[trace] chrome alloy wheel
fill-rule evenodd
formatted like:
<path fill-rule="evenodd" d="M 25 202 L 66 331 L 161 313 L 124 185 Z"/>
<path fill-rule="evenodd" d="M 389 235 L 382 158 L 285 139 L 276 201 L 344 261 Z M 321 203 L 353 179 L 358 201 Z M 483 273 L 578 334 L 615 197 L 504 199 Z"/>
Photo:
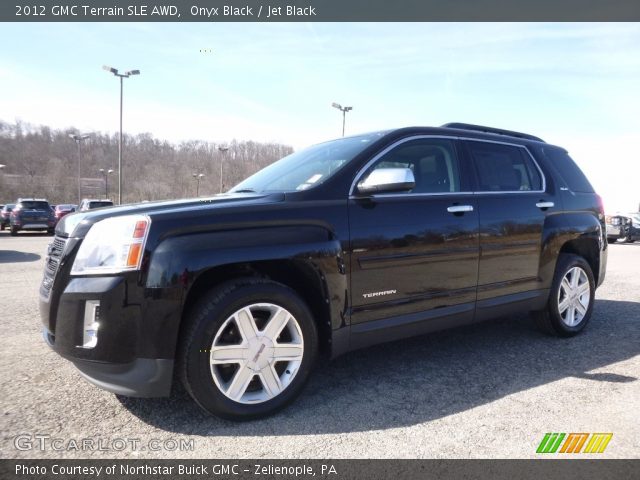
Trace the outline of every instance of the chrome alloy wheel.
<path fill-rule="evenodd" d="M 574 327 L 580 323 L 586 314 L 588 310 L 590 302 L 590 283 L 587 275 L 581 267 L 576 266 L 567 271 L 560 284 L 558 295 L 558 311 L 564 324 L 570 327 Z"/>
<path fill-rule="evenodd" d="M 299 324 L 292 314 L 282 307 L 268 303 L 256 303 L 238 310 L 225 321 L 218 331 L 211 346 L 210 357 L 211 374 L 216 385 L 224 395 L 236 402 L 247 404 L 262 403 L 275 397 L 285 390 L 295 377 L 303 359 L 304 347 L 303 335 Z"/>

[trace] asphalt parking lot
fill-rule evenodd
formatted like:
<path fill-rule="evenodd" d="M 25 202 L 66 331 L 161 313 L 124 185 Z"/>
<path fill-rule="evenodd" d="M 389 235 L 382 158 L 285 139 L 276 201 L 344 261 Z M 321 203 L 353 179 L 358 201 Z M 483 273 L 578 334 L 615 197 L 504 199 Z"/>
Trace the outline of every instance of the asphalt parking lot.
<path fill-rule="evenodd" d="M 211 458 L 531 458 L 546 432 L 613 432 L 612 439 L 601 458 L 640 458 L 640 274 L 640 243 L 611 245 L 606 282 L 597 292 L 594 314 L 586 331 L 573 339 L 556 339 L 539 334 L 525 314 L 354 352 L 318 368 L 302 396 L 292 407 L 270 419 L 237 424 L 204 415 L 184 392 L 169 399 L 120 399 L 85 382 L 71 364 L 50 351 L 41 339 L 37 297 L 46 247 L 51 238 L 40 234 L 21 234 L 16 238 L 0 232 L 0 421 L 2 458 L 121 457 L 137 458 L 174 457 Z"/>

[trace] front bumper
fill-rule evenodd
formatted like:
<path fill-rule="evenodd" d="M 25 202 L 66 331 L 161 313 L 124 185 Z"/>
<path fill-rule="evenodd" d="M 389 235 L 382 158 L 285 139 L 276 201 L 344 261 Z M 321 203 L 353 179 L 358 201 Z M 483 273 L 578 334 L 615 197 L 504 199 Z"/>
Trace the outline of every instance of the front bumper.
<path fill-rule="evenodd" d="M 169 359 L 156 359 L 138 358 L 127 364 L 106 363 L 68 358 L 80 372 L 86 380 L 104 390 L 120 395 L 135 397 L 163 397 L 170 395 L 173 373 L 174 361 Z M 55 343 L 54 337 L 45 327 L 42 334 L 46 342 L 53 348 Z"/>
<path fill-rule="evenodd" d="M 143 299 L 139 297 L 139 289 L 135 285 L 135 279 L 125 276 L 81 277 L 71 279 L 58 297 L 54 291 L 49 297 L 41 295 L 40 304 L 44 340 L 54 351 L 70 361 L 77 367 L 84 378 L 98 387 L 120 395 L 140 397 L 156 397 L 169 395 L 172 385 L 174 358 L 158 358 L 158 352 L 152 349 L 156 333 L 145 328 L 142 310 Z M 95 343 L 87 343 L 84 335 L 87 328 L 87 311 L 94 312 L 86 306 L 100 305 L 92 327 L 97 333 Z M 51 302 L 55 302 L 57 308 L 52 308 Z"/>

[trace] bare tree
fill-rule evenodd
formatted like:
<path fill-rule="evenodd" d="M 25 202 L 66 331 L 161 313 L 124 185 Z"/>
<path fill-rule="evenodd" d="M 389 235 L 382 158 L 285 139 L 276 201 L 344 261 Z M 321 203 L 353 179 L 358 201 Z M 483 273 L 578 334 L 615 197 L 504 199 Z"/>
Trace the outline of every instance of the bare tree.
<path fill-rule="evenodd" d="M 193 140 L 175 145 L 146 133 L 134 136 L 125 135 L 123 139 L 126 158 L 123 167 L 123 201 L 130 202 L 188 197 L 194 195 L 195 189 L 192 173 L 204 173 L 199 187 L 201 195 L 217 194 L 221 183 L 228 189 L 256 171 L 293 152 L 292 147 L 281 144 L 234 140 L 222 143 Z M 52 203 L 74 203 L 77 195 L 77 153 L 75 143 L 69 139 L 69 134 L 80 133 L 78 129 L 54 130 L 45 126 L 36 127 L 19 121 L 12 124 L 0 121 L 0 164 L 5 164 L 0 185 L 0 201 L 9 202 L 19 197 L 31 195 L 48 198 Z M 104 178 L 98 169 L 117 169 L 118 136 L 96 132 L 82 144 L 81 174 L 87 197 L 104 191 Z M 115 197 L 115 183 L 110 183 L 111 198 Z M 221 145 L 229 146 L 228 151 L 222 152 L 217 148 Z M 223 179 L 220 178 L 220 166 L 223 161 Z"/>

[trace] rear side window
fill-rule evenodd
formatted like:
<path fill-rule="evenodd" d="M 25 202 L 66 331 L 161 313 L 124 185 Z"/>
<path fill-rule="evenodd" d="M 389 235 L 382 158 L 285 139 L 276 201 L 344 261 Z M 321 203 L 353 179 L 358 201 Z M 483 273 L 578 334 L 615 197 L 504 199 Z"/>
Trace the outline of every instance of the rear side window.
<path fill-rule="evenodd" d="M 478 182 L 477 191 L 542 191 L 542 177 L 529 155 L 524 148 L 508 145 L 472 141 L 466 142 L 473 161 Z"/>
<path fill-rule="evenodd" d="M 569 155 L 563 150 L 555 148 L 544 148 L 543 152 L 557 170 L 571 191 L 580 192 L 593 193 L 594 189 L 584 174 Z"/>

